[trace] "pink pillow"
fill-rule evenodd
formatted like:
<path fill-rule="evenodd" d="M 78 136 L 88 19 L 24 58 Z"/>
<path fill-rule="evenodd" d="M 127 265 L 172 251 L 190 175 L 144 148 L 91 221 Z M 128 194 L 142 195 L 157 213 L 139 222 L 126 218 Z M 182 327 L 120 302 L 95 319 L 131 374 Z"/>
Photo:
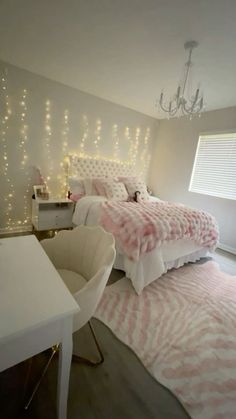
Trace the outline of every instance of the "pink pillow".
<path fill-rule="evenodd" d="M 73 192 L 70 196 L 70 200 L 73 200 L 71 201 L 76 202 L 80 200 L 84 195 L 85 194 L 73 194 Z"/>
<path fill-rule="evenodd" d="M 128 194 L 125 185 L 121 182 L 118 181 L 114 179 L 106 179 L 102 181 L 100 181 L 100 183 L 105 192 L 105 195 L 108 199 L 122 201 L 127 201 L 128 197 Z"/>
<path fill-rule="evenodd" d="M 84 186 L 86 195 L 97 195 L 97 190 L 96 190 L 94 185 L 93 182 L 93 178 L 84 178 L 83 181 Z"/>
<path fill-rule="evenodd" d="M 93 179 L 93 184 L 96 190 L 98 195 L 105 196 L 106 196 L 106 193 L 103 182 L 107 180 L 108 179 L 102 178 L 97 178 Z"/>
<path fill-rule="evenodd" d="M 129 181 L 133 180 L 135 180 L 139 179 L 135 176 L 119 176 L 118 179 L 120 181 L 124 183 L 126 182 L 124 181 L 131 180 Z"/>

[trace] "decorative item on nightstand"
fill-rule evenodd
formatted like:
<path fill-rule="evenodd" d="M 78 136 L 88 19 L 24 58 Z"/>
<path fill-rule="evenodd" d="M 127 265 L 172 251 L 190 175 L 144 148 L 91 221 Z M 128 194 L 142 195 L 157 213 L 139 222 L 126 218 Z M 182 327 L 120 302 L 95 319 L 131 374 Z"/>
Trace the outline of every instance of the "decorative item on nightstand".
<path fill-rule="evenodd" d="M 69 199 L 46 199 L 38 198 L 36 199 L 32 199 L 32 223 L 35 230 L 40 231 L 50 230 L 65 229 L 72 227 L 72 216 L 74 207 L 74 203 Z"/>
<path fill-rule="evenodd" d="M 44 184 L 40 184 L 42 185 L 34 185 L 33 187 L 35 198 L 36 199 L 41 199 L 48 200 L 49 198 L 49 194 L 46 188 L 46 185 Z"/>

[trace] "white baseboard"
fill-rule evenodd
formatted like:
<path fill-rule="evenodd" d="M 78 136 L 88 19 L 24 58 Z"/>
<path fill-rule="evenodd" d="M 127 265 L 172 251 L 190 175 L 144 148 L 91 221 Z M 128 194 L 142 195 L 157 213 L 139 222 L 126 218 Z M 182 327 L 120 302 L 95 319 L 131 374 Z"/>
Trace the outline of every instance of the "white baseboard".
<path fill-rule="evenodd" d="M 222 250 L 226 251 L 235 255 L 236 255 L 236 249 L 230 246 L 226 245 L 222 243 L 219 243 L 218 248 Z"/>
<path fill-rule="evenodd" d="M 11 229 L 9 228 L 1 228 L 0 231 L 0 236 L 3 235 L 10 234 L 8 235 L 13 234 L 27 232 L 31 232 L 32 230 L 32 224 L 28 224 L 30 225 L 26 225 L 22 226 L 23 225 L 12 227 Z"/>

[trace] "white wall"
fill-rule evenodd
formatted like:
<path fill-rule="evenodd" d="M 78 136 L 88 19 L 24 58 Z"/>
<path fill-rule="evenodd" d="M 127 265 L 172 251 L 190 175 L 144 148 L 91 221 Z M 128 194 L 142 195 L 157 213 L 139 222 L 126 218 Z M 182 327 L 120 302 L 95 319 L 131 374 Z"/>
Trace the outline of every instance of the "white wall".
<path fill-rule="evenodd" d="M 40 167 L 44 177 L 50 176 L 48 183 L 52 193 L 62 186 L 64 181 L 64 169 L 60 166 L 65 155 L 71 152 L 81 153 L 84 134 L 88 134 L 84 144 L 84 150 L 87 155 L 114 158 L 122 160 L 132 160 L 137 166 L 139 171 L 143 171 L 147 168 L 150 158 L 150 145 L 155 133 L 157 121 L 152 118 L 66 86 L 7 64 L 0 61 L 0 121 L 1 125 L 0 138 L 0 158 L 1 162 L 0 181 L 0 232 L 6 229 L 28 229 L 30 222 L 32 186 L 37 180 L 35 167 Z M 66 112 L 68 116 L 68 125 L 64 124 Z M 4 68 L 8 68 L 8 75 L 4 75 Z M 50 103 L 49 110 L 46 109 L 48 99 Z M 26 98 L 23 98 L 24 90 L 26 88 Z M 49 125 L 48 132 L 45 125 Z M 101 131 L 97 128 L 101 125 Z"/>
<path fill-rule="evenodd" d="M 217 218 L 220 228 L 220 242 L 230 248 L 236 249 L 236 201 L 213 197 L 196 193 L 188 192 L 189 184 L 199 135 L 201 132 L 212 131 L 236 130 L 236 107 L 204 113 L 201 118 L 195 117 L 191 120 L 185 117 L 166 120 L 162 120 L 159 124 L 156 141 L 153 142 L 152 161 L 150 169 L 150 184 L 156 195 L 165 200 L 181 202 L 194 207 L 206 210 L 211 213 Z"/>

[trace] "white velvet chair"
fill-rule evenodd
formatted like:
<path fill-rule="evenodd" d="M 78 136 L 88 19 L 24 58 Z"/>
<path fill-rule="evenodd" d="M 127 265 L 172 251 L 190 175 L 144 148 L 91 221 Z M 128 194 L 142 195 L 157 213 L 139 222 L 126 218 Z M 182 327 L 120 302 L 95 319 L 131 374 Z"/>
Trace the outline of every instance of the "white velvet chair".
<path fill-rule="evenodd" d="M 94 227 L 80 226 L 72 230 L 64 230 L 59 232 L 54 238 L 41 241 L 41 244 L 51 261 L 58 271 L 63 280 L 79 305 L 80 310 L 74 317 L 73 330 L 74 332 L 80 329 L 88 322 L 97 348 L 101 359 L 97 362 L 91 361 L 74 354 L 72 359 L 78 362 L 82 360 L 91 365 L 97 365 L 103 362 L 104 358 L 93 329 L 90 320 L 94 314 L 104 291 L 107 282 L 115 259 L 115 242 L 113 236 L 100 227 Z M 38 381 L 30 398 L 24 408 L 27 409 L 44 376 L 53 357 L 57 350 L 56 346 L 52 348 L 52 354 L 45 367 L 39 381 Z"/>

